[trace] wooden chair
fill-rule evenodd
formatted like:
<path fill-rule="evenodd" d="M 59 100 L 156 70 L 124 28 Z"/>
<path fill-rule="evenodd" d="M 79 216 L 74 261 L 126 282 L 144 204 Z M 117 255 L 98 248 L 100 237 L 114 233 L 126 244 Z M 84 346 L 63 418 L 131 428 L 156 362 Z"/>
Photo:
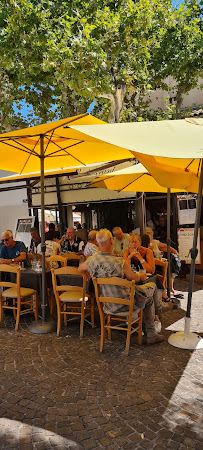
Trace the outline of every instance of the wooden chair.
<path fill-rule="evenodd" d="M 155 259 L 155 266 L 163 267 L 162 268 L 162 274 L 157 274 L 157 275 L 161 281 L 165 289 L 167 286 L 167 275 L 168 261 L 163 261 L 156 258 Z"/>
<path fill-rule="evenodd" d="M 78 267 L 80 263 L 84 258 L 84 256 L 82 255 L 77 255 L 77 254 L 73 252 L 74 253 L 69 253 L 61 255 L 66 259 L 66 265 L 68 265 L 69 267 L 69 260 L 70 262 L 70 266 L 71 266 Z"/>
<path fill-rule="evenodd" d="M 54 256 L 45 257 L 46 264 L 49 268 L 51 262 L 60 262 L 61 266 L 61 267 L 65 267 L 67 264 L 67 259 L 60 255 L 52 255 Z"/>
<path fill-rule="evenodd" d="M 111 339 L 111 330 L 113 329 L 122 330 L 127 332 L 125 353 L 127 356 L 129 352 L 130 340 L 131 335 L 137 331 L 138 333 L 138 341 L 140 345 L 142 342 L 142 310 L 138 309 L 133 309 L 134 307 L 135 281 L 129 281 L 121 278 L 115 277 L 109 277 L 107 278 L 93 278 L 95 289 L 96 299 L 100 315 L 101 329 L 100 352 L 102 352 L 104 347 L 105 339 L 105 329 L 109 330 L 108 331 L 108 338 Z M 111 285 L 129 289 L 129 299 L 118 298 L 110 297 L 103 297 L 100 292 L 101 286 L 106 285 Z M 112 313 L 110 309 L 108 309 L 108 303 L 123 305 L 127 306 L 129 310 L 122 312 Z M 127 323 L 128 325 L 126 329 L 123 325 Z M 136 327 L 131 327 L 136 323 Z M 113 325 L 116 321 L 118 324 Z"/>
<path fill-rule="evenodd" d="M 5 273 L 12 274 L 12 273 L 16 274 L 16 282 L 6 281 L 0 281 L 0 287 L 9 289 L 4 289 L 2 293 L 0 289 L 0 325 L 3 320 L 3 309 L 13 310 L 13 314 L 16 321 L 15 330 L 17 331 L 18 329 L 20 317 L 21 314 L 29 311 L 34 311 L 35 320 L 39 319 L 38 318 L 38 314 L 37 293 L 34 289 L 20 287 L 20 274 L 21 274 L 19 266 L 9 266 L 6 264 L 0 264 L 0 273 L 4 272 Z M 11 305 L 7 302 L 13 300 L 13 304 Z M 20 309 L 23 305 L 23 311 Z M 27 297 L 30 297 L 29 301 Z"/>
<path fill-rule="evenodd" d="M 61 326 L 61 318 L 64 318 L 65 325 L 67 325 L 67 316 L 80 316 L 80 337 L 83 337 L 84 323 L 84 319 L 89 316 L 91 316 L 92 327 L 94 327 L 94 297 L 91 295 L 86 293 L 86 273 L 82 274 L 79 273 L 77 268 L 68 266 L 69 267 L 65 267 L 57 269 L 51 269 L 52 275 L 53 288 L 57 306 L 57 336 L 61 335 L 60 334 Z M 59 285 L 57 282 L 57 276 L 61 275 L 68 275 L 74 277 L 78 277 L 78 280 L 72 278 L 74 285 L 68 283 L 64 285 Z M 82 282 L 82 287 L 75 285 L 80 278 Z"/>
<path fill-rule="evenodd" d="M 52 255 L 54 256 L 45 257 L 45 263 L 47 268 L 53 267 L 52 264 L 52 263 L 59 262 L 61 266 L 61 267 L 65 267 L 67 264 L 67 259 L 60 255 Z M 48 288 L 50 289 L 47 289 L 47 295 L 49 307 L 51 317 L 52 316 L 54 312 L 54 297 L 52 288 Z"/>

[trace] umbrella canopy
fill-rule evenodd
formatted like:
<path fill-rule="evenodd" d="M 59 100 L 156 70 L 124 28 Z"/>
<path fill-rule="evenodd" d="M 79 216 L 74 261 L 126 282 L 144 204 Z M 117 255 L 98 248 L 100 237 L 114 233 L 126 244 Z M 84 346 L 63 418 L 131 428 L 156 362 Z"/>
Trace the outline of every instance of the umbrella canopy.
<path fill-rule="evenodd" d="M 185 120 L 142 122 L 131 123 L 109 124 L 99 126 L 73 126 L 75 130 L 80 131 L 93 137 L 115 145 L 119 145 L 130 150 L 134 155 L 147 169 L 160 185 L 169 188 L 175 187 L 181 191 L 198 192 L 200 164 L 200 161 L 203 156 L 203 127 L 197 125 L 203 125 L 203 120 L 200 119 L 197 121 L 192 120 L 188 122 Z"/>
<path fill-rule="evenodd" d="M 203 348 L 203 341 L 199 336 L 189 332 L 190 328 L 190 317 L 192 294 L 192 289 L 194 280 L 195 266 L 195 261 L 197 254 L 197 239 L 201 213 L 203 182 L 203 125 L 203 119 L 190 119 L 186 120 L 166 121 L 120 124 L 110 124 L 105 126 L 95 127 L 83 127 L 83 132 L 106 142 L 120 145 L 131 150 L 135 157 L 145 166 L 160 185 L 169 188 L 175 187 L 182 191 L 183 190 L 194 192 L 198 192 L 196 219 L 194 231 L 193 247 L 191 251 L 191 264 L 187 308 L 184 333 L 178 333 L 169 339 L 170 343 L 178 347 L 192 349 L 199 348 Z M 168 234 L 169 222 L 168 220 L 167 227 L 167 236 Z M 81 128 L 76 126 L 75 129 L 82 131 Z"/>
<path fill-rule="evenodd" d="M 16 172 L 20 174 L 40 171 L 41 179 L 41 197 L 42 227 L 41 231 L 42 251 L 42 324 L 32 327 L 31 332 L 43 333 L 51 331 L 54 327 L 46 323 L 46 288 L 45 265 L 45 222 L 44 211 L 45 207 L 44 202 L 44 171 L 84 165 L 100 162 L 132 158 L 132 155 L 130 151 L 95 139 L 75 130 L 70 128 L 70 125 L 91 125 L 95 124 L 100 125 L 105 123 L 88 114 L 81 115 L 61 120 L 58 121 L 0 135 L 0 145 L 1 169 Z"/>
<path fill-rule="evenodd" d="M 103 175 L 102 175 L 89 184 L 93 187 L 105 188 L 105 189 L 121 191 L 128 192 L 152 192 L 167 193 L 167 188 L 160 185 L 155 180 L 148 171 L 143 165 L 139 163 L 130 167 Z M 172 188 L 170 192 L 180 192 L 180 190 Z"/>
<path fill-rule="evenodd" d="M 88 125 L 97 124 L 97 126 L 105 123 L 88 114 L 81 115 L 29 128 L 2 134 L 0 136 L 0 147 L 1 169 L 16 172 L 19 174 L 41 171 L 40 158 L 44 157 L 44 170 L 52 170 L 60 168 L 62 169 L 74 166 L 79 166 L 94 163 L 128 158 L 132 158 L 132 153 L 128 150 L 106 143 L 85 135 L 82 133 L 70 128 L 70 125 Z M 40 145 L 40 137 L 43 136 L 43 154 Z"/>

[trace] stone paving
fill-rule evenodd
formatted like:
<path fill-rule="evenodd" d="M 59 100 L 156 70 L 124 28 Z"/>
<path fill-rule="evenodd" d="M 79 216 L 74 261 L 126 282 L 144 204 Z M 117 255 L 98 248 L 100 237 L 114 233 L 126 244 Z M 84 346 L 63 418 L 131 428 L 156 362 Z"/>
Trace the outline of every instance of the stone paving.
<path fill-rule="evenodd" d="M 21 318 L 19 331 L 15 333 L 13 318 L 6 316 L 0 330 L 0 449 L 40 450 L 53 449 L 127 449 L 131 450 L 138 449 L 170 450 L 203 449 L 202 405 L 201 388 L 202 384 L 203 352 L 183 350 L 170 346 L 167 341 L 161 344 L 148 347 L 144 345 L 138 346 L 136 336 L 132 337 L 129 357 L 124 356 L 125 335 L 116 331 L 111 342 L 107 341 L 104 353 L 99 353 L 99 325 L 93 331 L 89 325 L 85 326 L 84 338 L 79 339 L 79 324 L 73 322 L 63 331 L 61 337 L 57 338 L 56 333 L 45 335 L 30 334 L 27 327 L 32 319 L 31 315 Z M 163 327 L 166 338 L 171 334 L 170 325 L 173 330 L 180 327 L 180 321 L 185 314 L 183 308 L 165 313 L 163 317 Z M 200 306 L 203 296 L 202 286 L 195 285 L 193 299 L 193 329 L 198 332 L 202 331 Z M 176 289 L 187 292 L 188 283 L 184 280 L 176 280 Z"/>

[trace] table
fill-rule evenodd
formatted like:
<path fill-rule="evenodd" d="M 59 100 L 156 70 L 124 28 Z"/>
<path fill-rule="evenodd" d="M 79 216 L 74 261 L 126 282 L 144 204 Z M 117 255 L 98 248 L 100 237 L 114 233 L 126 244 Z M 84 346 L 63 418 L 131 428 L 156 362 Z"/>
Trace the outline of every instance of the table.
<path fill-rule="evenodd" d="M 67 285 L 83 287 L 83 280 L 81 276 L 71 275 L 57 275 L 57 283 L 60 285 Z M 94 292 L 94 288 L 92 279 L 91 279 L 86 282 L 86 293 L 90 293 Z"/>
<path fill-rule="evenodd" d="M 37 290 L 39 296 L 42 297 L 42 271 L 38 272 L 33 270 L 33 269 L 29 267 L 22 270 L 21 271 L 21 287 L 29 288 Z M 51 273 L 50 269 L 46 269 L 46 287 L 48 288 L 52 288 L 52 280 Z M 11 273 L 11 281 L 15 283 L 15 278 L 14 280 L 15 275 Z"/>

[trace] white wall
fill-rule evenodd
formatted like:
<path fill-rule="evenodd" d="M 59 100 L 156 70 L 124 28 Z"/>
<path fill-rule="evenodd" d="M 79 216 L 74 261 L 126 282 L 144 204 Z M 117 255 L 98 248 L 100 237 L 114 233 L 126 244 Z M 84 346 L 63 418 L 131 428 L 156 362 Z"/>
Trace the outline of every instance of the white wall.
<path fill-rule="evenodd" d="M 24 217 L 28 217 L 28 207 L 27 203 L 23 203 L 23 199 L 27 199 L 27 193 L 25 188 L 20 190 L 14 190 L 7 192 L 0 192 L 0 234 L 6 229 L 11 229 L 14 233 L 17 218 Z"/>

